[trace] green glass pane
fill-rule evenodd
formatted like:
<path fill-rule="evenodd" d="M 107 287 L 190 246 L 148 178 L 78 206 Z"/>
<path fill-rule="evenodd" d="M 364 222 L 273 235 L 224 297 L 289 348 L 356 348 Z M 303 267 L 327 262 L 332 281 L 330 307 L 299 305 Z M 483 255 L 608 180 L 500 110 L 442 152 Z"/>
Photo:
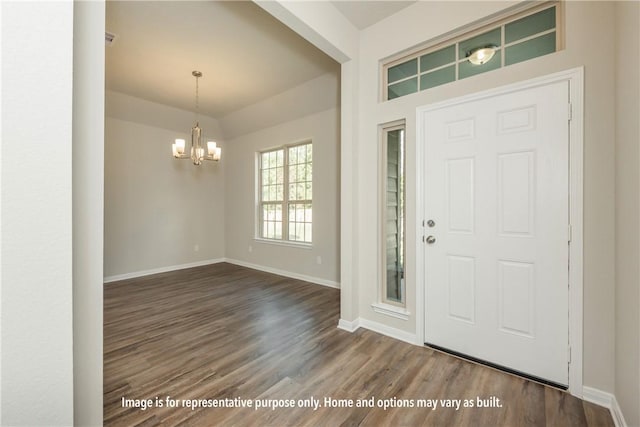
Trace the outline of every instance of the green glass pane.
<path fill-rule="evenodd" d="M 421 74 L 420 83 L 420 89 L 423 90 L 451 82 L 455 81 L 455 67 L 454 65 L 442 69 L 422 75 Z"/>
<path fill-rule="evenodd" d="M 462 59 L 468 56 L 468 53 L 472 50 L 477 48 L 486 46 L 491 45 L 498 47 L 501 43 L 501 28 L 497 28 L 487 32 L 473 37 L 469 39 L 459 42 L 459 58 Z"/>
<path fill-rule="evenodd" d="M 492 59 L 488 62 L 482 65 L 476 65 L 472 64 L 468 61 L 464 61 L 460 62 L 459 67 L 459 79 L 461 79 L 493 70 L 497 69 L 501 67 L 501 51 L 497 51 Z"/>
<path fill-rule="evenodd" d="M 431 53 L 421 56 L 420 61 L 420 71 L 422 72 L 430 70 L 450 63 L 455 62 L 455 44 Z"/>
<path fill-rule="evenodd" d="M 398 83 L 388 86 L 388 98 L 389 100 L 406 95 L 417 92 L 418 84 L 418 78 L 416 77 L 411 79 Z"/>
<path fill-rule="evenodd" d="M 542 11 L 505 25 L 505 43 L 510 43 L 541 32 L 555 28 L 556 24 L 555 20 L 556 16 L 556 12 L 555 7 L 553 7 Z"/>
<path fill-rule="evenodd" d="M 417 57 L 411 60 L 401 64 L 395 66 L 388 69 L 388 83 L 392 83 L 394 82 L 417 74 Z"/>
<path fill-rule="evenodd" d="M 508 47 L 506 50 L 505 55 L 505 65 L 510 65 L 530 59 L 552 53 L 556 51 L 556 34 L 554 32 Z"/>

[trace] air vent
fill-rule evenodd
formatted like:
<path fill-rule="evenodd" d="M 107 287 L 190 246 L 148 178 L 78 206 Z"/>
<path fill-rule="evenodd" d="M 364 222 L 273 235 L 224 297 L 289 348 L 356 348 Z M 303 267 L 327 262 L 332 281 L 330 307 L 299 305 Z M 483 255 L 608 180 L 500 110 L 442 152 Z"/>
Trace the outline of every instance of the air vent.
<path fill-rule="evenodd" d="M 114 44 L 117 37 L 116 34 L 111 33 L 109 32 L 105 32 L 105 44 L 107 47 L 111 47 Z"/>

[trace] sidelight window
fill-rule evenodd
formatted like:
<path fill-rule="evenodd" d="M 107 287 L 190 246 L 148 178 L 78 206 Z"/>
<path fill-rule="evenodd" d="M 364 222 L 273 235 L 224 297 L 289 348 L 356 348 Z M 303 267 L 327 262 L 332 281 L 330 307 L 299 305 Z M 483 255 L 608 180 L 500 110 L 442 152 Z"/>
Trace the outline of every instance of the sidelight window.
<path fill-rule="evenodd" d="M 381 280 L 381 302 L 393 305 L 404 307 L 405 303 L 405 210 L 405 169 L 405 126 L 404 122 L 388 124 L 382 127 L 380 157 L 380 197 L 381 201 L 380 248 L 380 256 L 382 269 Z"/>

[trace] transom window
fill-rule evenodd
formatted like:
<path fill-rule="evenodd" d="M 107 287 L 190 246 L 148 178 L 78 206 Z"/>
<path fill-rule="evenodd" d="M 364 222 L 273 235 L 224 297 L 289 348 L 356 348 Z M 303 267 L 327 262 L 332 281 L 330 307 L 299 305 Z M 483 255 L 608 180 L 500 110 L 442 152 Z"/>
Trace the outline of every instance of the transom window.
<path fill-rule="evenodd" d="M 259 238 L 306 243 L 312 243 L 312 142 L 306 142 L 300 144 L 285 146 L 258 153 L 259 183 L 258 199 L 259 211 Z"/>
<path fill-rule="evenodd" d="M 387 63 L 383 65 L 384 100 L 389 100 L 510 65 L 555 52 L 559 49 L 559 32 L 557 27 L 559 8 L 557 3 L 552 2 L 508 17 L 484 27 L 424 48 L 415 53 Z M 478 53 L 473 53 L 481 49 L 485 51 Z M 491 54 L 486 57 L 485 52 Z"/>

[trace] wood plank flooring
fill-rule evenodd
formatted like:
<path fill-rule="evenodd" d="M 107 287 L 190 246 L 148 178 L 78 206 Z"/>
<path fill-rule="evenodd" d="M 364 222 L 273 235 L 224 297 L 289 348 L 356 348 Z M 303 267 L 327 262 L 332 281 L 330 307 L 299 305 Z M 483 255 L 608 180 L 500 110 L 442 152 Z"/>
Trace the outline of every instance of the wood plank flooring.
<path fill-rule="evenodd" d="M 338 290 L 222 263 L 106 284 L 104 298 L 104 424 L 108 426 L 360 426 L 614 426 L 608 410 L 582 401 L 564 392 L 425 348 L 410 345 L 363 329 L 350 333 L 337 329 L 340 302 Z M 290 400 L 317 398 L 322 406 L 325 398 L 380 401 L 418 403 L 417 399 L 469 399 L 477 403 L 478 398 L 499 398 L 503 407 L 491 408 L 377 408 L 293 408 L 277 409 L 180 407 L 182 400 L 201 399 Z M 145 410 L 123 406 L 122 399 L 151 399 L 154 406 Z M 155 398 L 167 403 L 167 395 L 177 407 L 155 407 Z"/>

